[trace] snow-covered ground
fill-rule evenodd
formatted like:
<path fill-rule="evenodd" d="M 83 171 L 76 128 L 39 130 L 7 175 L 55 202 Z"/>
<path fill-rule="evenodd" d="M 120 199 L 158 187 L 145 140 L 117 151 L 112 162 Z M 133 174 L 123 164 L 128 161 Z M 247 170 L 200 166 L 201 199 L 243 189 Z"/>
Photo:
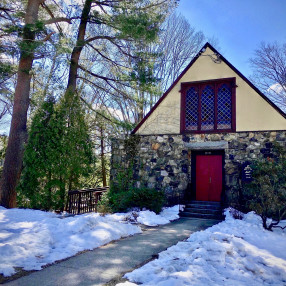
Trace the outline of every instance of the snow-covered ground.
<path fill-rule="evenodd" d="M 152 226 L 167 223 L 178 218 L 179 205 L 171 208 L 166 209 L 159 215 L 149 211 L 132 212 L 123 214 L 115 214 L 103 216 L 97 213 L 94 213 L 71 217 L 63 217 L 54 213 L 35 210 L 23 209 L 6 209 L 0 206 L 0 275 L 9 276 L 15 273 L 14 267 L 21 267 L 25 270 L 39 270 L 45 265 L 72 256 L 81 251 L 94 249 L 111 241 L 115 240 L 141 232 L 141 228 L 133 223 L 136 219 L 139 223 Z"/>
<path fill-rule="evenodd" d="M 246 214 L 242 220 L 236 220 L 226 211 L 226 220 L 204 231 L 196 232 L 185 242 L 180 242 L 159 254 L 159 258 L 125 275 L 129 281 L 117 285 L 124 286 L 141 284 L 163 286 L 200 285 L 286 285 L 286 230 L 275 229 L 274 233 L 263 229 L 260 218 L 252 213 Z M 39 270 L 45 265 L 74 255 L 81 251 L 95 248 L 114 240 L 141 232 L 141 228 L 136 223 L 152 226 L 166 223 L 178 218 L 178 206 L 164 210 L 158 215 L 147 210 L 138 212 L 120 213 L 104 216 L 94 213 L 64 218 L 54 213 L 31 210 L 0 208 L 0 272 L 5 276 L 9 276 L 15 273 L 14 267 L 20 267 L 26 270 Z M 281 223 L 286 225 L 286 220 Z"/>
<path fill-rule="evenodd" d="M 191 235 L 187 241 L 178 243 L 159 254 L 159 258 L 130 273 L 124 275 L 130 282 L 121 283 L 116 286 L 144 285 L 171 286 L 194 285 L 198 286 L 213 285 L 225 285 L 240 286 L 249 285 L 253 286 L 268 285 L 286 285 L 286 231 L 278 230 L 271 232 L 264 230 L 260 219 L 257 215 L 250 213 L 244 216 L 243 220 L 234 220 L 228 211 L 226 213 L 226 220 L 204 231 L 197 232 Z M 282 221 L 285 226 L 286 221 Z"/>

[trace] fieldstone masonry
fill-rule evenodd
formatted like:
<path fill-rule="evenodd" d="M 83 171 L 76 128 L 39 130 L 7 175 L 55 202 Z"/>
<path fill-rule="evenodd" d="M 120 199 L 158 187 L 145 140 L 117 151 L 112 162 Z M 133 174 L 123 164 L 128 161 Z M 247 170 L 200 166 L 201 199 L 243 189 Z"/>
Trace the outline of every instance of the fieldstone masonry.
<path fill-rule="evenodd" d="M 138 187 L 143 185 L 151 188 L 162 189 L 164 190 L 169 201 L 175 203 L 180 201 L 184 198 L 188 185 L 192 184 L 191 171 L 191 155 L 194 150 L 224 150 L 225 154 L 224 168 L 225 174 L 225 197 L 224 201 L 227 205 L 236 196 L 232 193 L 240 183 L 241 165 L 246 161 L 252 161 L 261 158 L 273 157 L 272 150 L 274 140 L 286 148 L 286 131 L 269 132 L 249 132 L 206 134 L 182 135 L 141 135 L 138 145 L 133 167 L 133 177 Z M 113 140 L 112 148 L 111 169 L 111 179 L 114 180 L 119 168 L 127 165 L 126 153 L 123 140 Z"/>

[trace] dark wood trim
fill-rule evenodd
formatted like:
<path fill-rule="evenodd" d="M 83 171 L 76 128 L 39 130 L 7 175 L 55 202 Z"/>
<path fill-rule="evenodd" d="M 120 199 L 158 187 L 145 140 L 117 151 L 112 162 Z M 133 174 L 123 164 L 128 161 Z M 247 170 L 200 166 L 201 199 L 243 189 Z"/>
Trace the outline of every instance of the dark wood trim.
<path fill-rule="evenodd" d="M 182 109 L 184 114 L 180 117 L 180 132 L 182 133 L 184 129 L 185 124 L 185 120 L 186 104 L 186 93 L 185 95 L 186 90 L 182 93 L 181 94 L 181 111 Z"/>
<path fill-rule="evenodd" d="M 198 116 L 197 114 L 198 118 L 198 127 L 197 127 L 198 129 L 194 131 L 190 131 L 187 133 L 199 132 L 200 129 L 201 131 L 201 115 L 200 117 L 201 111 L 201 98 L 202 86 L 198 86 Z M 184 132 L 186 131 L 184 127 L 183 128 Z"/>
<path fill-rule="evenodd" d="M 215 83 L 214 86 L 214 130 L 217 130 L 217 114 L 218 116 L 217 105 L 218 107 L 217 100 L 218 96 L 217 95 L 218 91 L 219 83 Z"/>
<path fill-rule="evenodd" d="M 252 88 L 266 101 L 278 112 L 286 119 L 286 113 L 285 113 L 269 99 L 256 87 L 240 72 L 228 61 L 210 44 L 207 42 L 198 53 L 192 60 L 188 65 L 182 72 L 174 82 L 151 109 L 146 115 L 138 124 L 131 133 L 131 134 L 135 134 L 137 131 L 158 106 L 175 86 L 188 70 L 197 60 L 199 56 L 202 52 L 204 49 L 209 48 L 216 53 L 219 54 L 221 59 L 250 86 Z"/>
<path fill-rule="evenodd" d="M 235 104 L 236 98 L 235 99 L 236 80 L 233 76 L 232 78 L 216 79 L 209 80 L 203 81 L 187 82 L 181 83 L 181 111 L 180 115 L 181 117 L 181 124 L 180 128 L 181 134 L 193 134 L 191 133 L 197 134 L 206 133 L 206 134 L 210 133 L 235 132 L 236 120 Z M 231 129 L 217 129 L 217 97 L 218 87 L 224 83 L 228 83 L 230 86 L 232 94 L 231 97 L 231 102 L 234 102 L 234 107 L 232 104 L 231 117 Z M 202 91 L 206 86 L 211 86 L 214 91 L 214 117 L 215 115 L 214 122 L 214 130 L 201 130 L 201 101 Z M 186 94 L 187 89 L 191 87 L 198 87 L 199 92 L 198 113 L 198 130 L 185 130 L 185 126 Z"/>
<path fill-rule="evenodd" d="M 234 77 L 229 77 L 227 78 L 222 78 L 207 80 L 198 81 L 182 82 L 181 84 L 181 88 L 180 92 L 181 92 L 189 86 L 200 85 L 206 85 L 216 83 L 221 84 L 219 83 L 227 82 L 227 81 L 231 82 L 235 81 L 236 78 Z M 235 87 L 237 87 L 236 85 Z"/>
<path fill-rule="evenodd" d="M 226 184 L 225 179 L 225 151 L 223 150 L 192 150 L 191 153 L 191 192 L 190 196 L 192 200 L 196 200 L 196 156 L 198 155 L 221 155 L 222 157 L 222 186 L 221 203 L 223 203 L 225 195 L 225 188 Z M 211 153 L 211 154 L 208 153 L 212 152 Z"/>
<path fill-rule="evenodd" d="M 232 87 L 232 97 L 231 101 L 232 107 L 232 129 L 235 133 L 236 131 L 236 89 L 237 85 L 236 84 L 236 78 L 234 78 L 233 83 L 234 83 Z"/>

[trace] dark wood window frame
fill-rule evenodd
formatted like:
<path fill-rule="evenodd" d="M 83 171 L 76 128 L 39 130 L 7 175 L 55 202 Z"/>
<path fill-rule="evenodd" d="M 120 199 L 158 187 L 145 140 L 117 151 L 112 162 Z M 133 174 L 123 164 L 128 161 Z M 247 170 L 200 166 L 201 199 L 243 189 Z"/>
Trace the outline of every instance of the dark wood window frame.
<path fill-rule="evenodd" d="M 210 80 L 203 81 L 187 82 L 181 83 L 181 115 L 180 130 L 182 134 L 191 133 L 214 133 L 231 132 L 235 132 L 236 130 L 236 78 L 226 78 Z M 198 117 L 198 130 L 186 130 L 185 126 L 186 124 L 186 93 L 189 88 L 194 87 L 200 87 L 208 84 L 214 85 L 215 89 L 215 99 L 214 106 L 215 110 L 214 123 L 214 130 L 201 130 L 201 124 L 200 120 L 201 116 L 201 108 L 200 104 L 201 100 L 201 91 L 199 96 Z M 224 83 L 230 84 L 232 96 L 231 99 L 232 103 L 231 110 L 231 129 L 217 129 L 217 100 L 218 86 Z"/>

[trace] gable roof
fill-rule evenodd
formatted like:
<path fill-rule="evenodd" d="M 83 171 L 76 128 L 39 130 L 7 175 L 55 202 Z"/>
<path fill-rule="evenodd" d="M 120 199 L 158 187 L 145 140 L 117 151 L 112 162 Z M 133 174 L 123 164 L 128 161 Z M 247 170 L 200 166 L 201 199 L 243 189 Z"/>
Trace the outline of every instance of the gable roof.
<path fill-rule="evenodd" d="M 138 124 L 131 133 L 131 134 L 135 134 L 137 131 L 147 119 L 154 111 L 169 93 L 175 86 L 184 75 L 191 67 L 197 60 L 202 52 L 209 48 L 214 51 L 214 53 L 218 54 L 221 60 L 224 61 L 227 66 L 228 66 L 237 74 L 253 89 L 266 101 L 277 111 L 286 119 L 286 113 L 285 113 L 267 97 L 248 79 L 239 71 L 227 60 L 209 43 L 207 42 L 201 49 L 187 66 L 181 73 L 168 89 L 159 99 L 156 103 L 146 115 Z"/>

